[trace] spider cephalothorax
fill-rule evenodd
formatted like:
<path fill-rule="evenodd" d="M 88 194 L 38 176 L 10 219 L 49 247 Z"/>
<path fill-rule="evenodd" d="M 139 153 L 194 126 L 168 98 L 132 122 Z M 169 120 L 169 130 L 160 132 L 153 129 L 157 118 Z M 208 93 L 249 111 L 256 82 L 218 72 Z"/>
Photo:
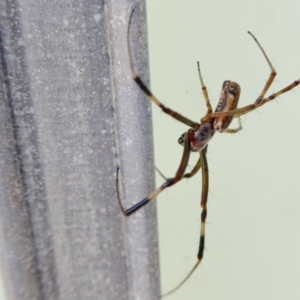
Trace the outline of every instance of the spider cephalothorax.
<path fill-rule="evenodd" d="M 199 128 L 197 130 L 191 129 L 187 131 L 188 132 L 182 134 L 178 141 L 179 144 L 184 145 L 184 138 L 187 133 L 188 137 L 188 138 L 190 142 L 190 151 L 194 152 L 198 152 L 202 150 L 207 144 L 213 136 L 215 132 L 212 122 L 206 122 L 201 124 Z"/>

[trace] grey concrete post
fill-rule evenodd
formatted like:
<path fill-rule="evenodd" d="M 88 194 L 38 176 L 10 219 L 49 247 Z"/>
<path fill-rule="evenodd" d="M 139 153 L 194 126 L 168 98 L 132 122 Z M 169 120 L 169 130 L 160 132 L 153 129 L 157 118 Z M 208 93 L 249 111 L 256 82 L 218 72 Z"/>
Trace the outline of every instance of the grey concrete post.
<path fill-rule="evenodd" d="M 156 217 L 156 207 L 154 203 L 127 219 L 121 216 L 116 200 L 115 179 L 117 165 L 121 170 L 121 195 L 126 208 L 144 197 L 154 188 L 154 175 L 151 106 L 149 101 L 136 86 L 131 77 L 127 51 L 126 34 L 129 15 L 136 2 L 121 0 L 106 1 L 98 0 L 53 0 L 49 1 L 33 0 L 0 0 L 0 94 L 0 221 L 1 267 L 8 299 L 157 299 L 160 294 L 158 268 L 158 247 Z M 149 84 L 145 1 L 137 1 L 137 7 L 130 36 L 134 55 L 134 62 L 143 79 Z"/>

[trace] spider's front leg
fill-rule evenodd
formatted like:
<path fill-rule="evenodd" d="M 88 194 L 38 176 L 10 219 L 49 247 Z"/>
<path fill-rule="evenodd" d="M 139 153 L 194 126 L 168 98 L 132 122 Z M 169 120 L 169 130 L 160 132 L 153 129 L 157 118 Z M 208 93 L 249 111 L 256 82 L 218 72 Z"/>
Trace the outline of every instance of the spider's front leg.
<path fill-rule="evenodd" d="M 201 124 L 199 128 L 193 129 L 189 129 L 183 136 L 179 138 L 179 143 L 183 145 L 184 149 L 182 159 L 178 169 L 174 178 L 169 179 L 149 196 L 145 198 L 139 202 L 128 209 L 125 210 L 123 206 L 120 198 L 118 182 L 118 169 L 117 172 L 116 181 L 117 197 L 120 208 L 124 216 L 129 216 L 147 204 L 152 200 L 160 193 L 165 189 L 179 182 L 183 178 L 189 159 L 191 151 L 197 152 L 201 151 L 202 154 L 204 148 L 213 136 L 215 132 L 212 122 L 208 122 Z M 191 173 L 186 174 L 186 178 L 190 177 L 197 172 L 202 164 L 202 159 L 200 163 L 195 166 Z"/>
<path fill-rule="evenodd" d="M 135 10 L 133 9 L 130 16 L 128 24 L 127 33 L 127 43 L 129 58 L 130 66 L 133 78 L 136 83 L 139 87 L 156 105 L 161 108 L 163 112 L 169 115 L 178 121 L 192 128 L 196 128 L 199 124 L 183 116 L 177 112 L 163 105 L 159 100 L 150 90 L 145 84 L 142 80 L 137 74 L 134 68 L 132 56 L 131 52 L 129 35 L 130 31 L 130 27 L 132 20 L 133 15 Z"/>
<path fill-rule="evenodd" d="M 183 178 L 190 178 L 194 176 L 199 170 L 201 167 L 201 152 L 199 152 L 200 156 L 197 162 L 193 168 L 191 172 L 187 173 L 186 172 L 183 176 Z M 164 175 L 158 168 L 155 168 L 156 170 L 163 179 L 167 181 L 168 180 L 170 179 L 165 176 Z M 207 153 L 207 147 L 204 148 L 205 153 Z M 234 128 L 233 130 L 235 130 Z"/>
<path fill-rule="evenodd" d="M 167 188 L 175 184 L 181 180 L 183 176 L 187 166 L 189 160 L 191 148 L 191 144 L 189 135 L 189 131 L 185 134 L 184 141 L 184 149 L 182 159 L 178 169 L 174 178 L 169 179 L 149 196 L 145 198 L 136 204 L 129 208 L 125 210 L 122 204 L 120 197 L 118 179 L 119 169 L 117 169 L 116 185 L 117 195 L 118 202 L 120 209 L 124 216 L 129 216 L 147 204 L 166 188 Z"/>

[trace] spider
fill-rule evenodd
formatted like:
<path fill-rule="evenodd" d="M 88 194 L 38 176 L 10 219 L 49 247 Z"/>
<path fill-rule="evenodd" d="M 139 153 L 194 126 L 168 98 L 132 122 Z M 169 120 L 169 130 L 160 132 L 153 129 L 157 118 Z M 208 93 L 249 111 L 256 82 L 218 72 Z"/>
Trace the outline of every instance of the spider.
<path fill-rule="evenodd" d="M 184 178 L 189 178 L 195 175 L 201 167 L 202 172 L 201 219 L 199 248 L 197 256 L 197 262 L 187 275 L 177 286 L 167 293 L 161 296 L 163 297 L 171 294 L 180 288 L 189 278 L 200 264 L 203 258 L 205 242 L 205 226 L 207 214 L 207 205 L 209 185 L 209 178 L 208 165 L 206 155 L 207 149 L 207 145 L 216 132 L 236 133 L 242 129 L 240 117 L 260 107 L 266 103 L 271 101 L 294 88 L 300 83 L 300 79 L 295 81 L 283 89 L 265 98 L 265 96 L 276 76 L 276 72 L 266 53 L 254 35 L 248 31 L 260 49 L 272 71 L 261 93 L 254 103 L 241 108 L 237 108 L 241 89 L 238 83 L 228 80 L 224 81 L 219 102 L 214 112 L 209 99 L 207 90 L 202 77 L 199 63 L 197 61 L 198 73 L 207 108 L 206 114 L 200 119 L 200 123 L 195 122 L 185 117 L 162 104 L 152 93 L 137 74 L 134 69 L 130 46 L 129 37 L 130 27 L 134 10 L 133 8 L 129 19 L 127 31 L 127 42 L 129 58 L 133 79 L 141 90 L 165 113 L 182 123 L 190 127 L 190 129 L 179 137 L 178 142 L 184 148 L 181 161 L 177 171 L 174 177 L 167 179 L 158 171 L 167 181 L 151 194 L 128 209 L 124 209 L 120 197 L 118 186 L 119 167 L 117 170 L 116 184 L 118 204 L 123 215 L 127 217 L 131 215 L 154 199 L 165 189 L 177 183 Z M 185 173 L 186 168 L 189 161 L 190 152 L 199 152 L 200 156 L 196 164 L 190 173 Z M 229 129 L 232 119 L 239 117 L 239 127 L 234 129 Z"/>

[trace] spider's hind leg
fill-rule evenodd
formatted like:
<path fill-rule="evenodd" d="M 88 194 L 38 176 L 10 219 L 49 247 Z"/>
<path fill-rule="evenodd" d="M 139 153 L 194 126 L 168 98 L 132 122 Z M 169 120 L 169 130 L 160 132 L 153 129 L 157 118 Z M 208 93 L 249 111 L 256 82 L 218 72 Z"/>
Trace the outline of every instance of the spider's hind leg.
<path fill-rule="evenodd" d="M 239 125 L 239 127 L 231 129 L 226 129 L 224 132 L 232 134 L 236 133 L 242 130 L 242 126 L 241 122 L 240 117 L 238 117 Z"/>
<path fill-rule="evenodd" d="M 207 213 L 207 205 L 209 186 L 209 174 L 208 165 L 206 157 L 207 146 L 200 152 L 202 171 L 202 186 L 201 205 L 202 211 L 201 216 L 200 237 L 199 244 L 199 248 L 197 256 L 198 260 L 194 266 L 188 274 L 181 282 L 179 285 L 178 285 L 173 289 L 165 294 L 162 295 L 162 297 L 168 296 L 178 290 L 190 277 L 201 263 L 203 259 L 203 257 L 205 246 L 205 228 Z"/>
<path fill-rule="evenodd" d="M 248 32 L 252 37 L 255 41 L 258 46 L 262 52 L 271 70 L 271 73 L 260 95 L 256 101 L 258 103 L 264 98 L 266 93 L 274 80 L 275 76 L 277 75 L 276 71 L 268 57 L 265 51 L 256 38 L 249 30 Z"/>

